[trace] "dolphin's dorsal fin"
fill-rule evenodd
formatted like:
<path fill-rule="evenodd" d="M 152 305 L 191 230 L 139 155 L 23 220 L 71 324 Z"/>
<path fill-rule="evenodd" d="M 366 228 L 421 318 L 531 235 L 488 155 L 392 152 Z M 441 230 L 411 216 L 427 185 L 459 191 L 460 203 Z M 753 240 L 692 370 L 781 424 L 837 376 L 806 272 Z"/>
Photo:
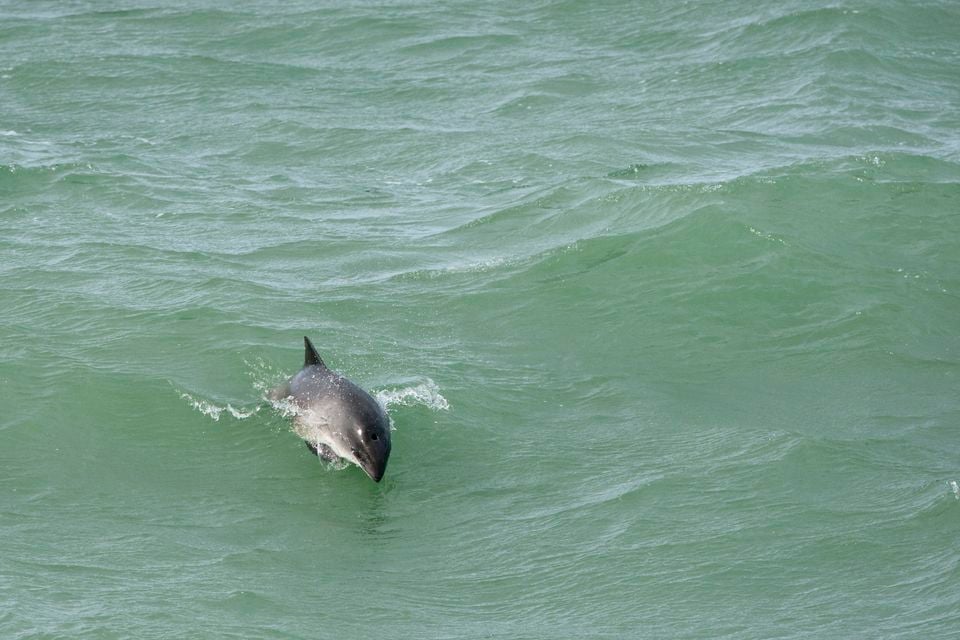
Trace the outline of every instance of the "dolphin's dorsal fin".
<path fill-rule="evenodd" d="M 326 368 L 326 366 L 319 355 L 308 337 L 304 335 L 305 353 L 305 358 L 304 367 L 316 365 Z"/>

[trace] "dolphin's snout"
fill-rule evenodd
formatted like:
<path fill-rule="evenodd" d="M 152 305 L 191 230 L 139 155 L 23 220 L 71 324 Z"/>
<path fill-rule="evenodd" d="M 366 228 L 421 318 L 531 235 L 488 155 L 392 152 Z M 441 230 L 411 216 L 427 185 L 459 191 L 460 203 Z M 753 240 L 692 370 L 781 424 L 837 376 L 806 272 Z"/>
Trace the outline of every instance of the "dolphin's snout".
<path fill-rule="evenodd" d="M 385 455 L 381 455 L 379 451 L 370 452 L 374 455 L 369 455 L 365 452 L 353 448 L 351 451 L 362 470 L 375 482 L 379 483 L 385 473 L 389 454 L 389 450 L 385 451 Z"/>
<path fill-rule="evenodd" d="M 373 471 L 365 469 L 368 474 L 376 483 L 380 482 L 383 476 L 385 471 L 385 467 L 378 470 L 373 470 Z"/>

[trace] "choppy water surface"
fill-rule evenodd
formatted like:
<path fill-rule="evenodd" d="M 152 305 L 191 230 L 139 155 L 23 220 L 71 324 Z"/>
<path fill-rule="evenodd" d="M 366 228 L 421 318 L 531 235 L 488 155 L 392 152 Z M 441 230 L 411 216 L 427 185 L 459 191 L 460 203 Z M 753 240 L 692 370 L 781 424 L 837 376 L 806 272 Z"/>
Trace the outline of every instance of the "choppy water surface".
<path fill-rule="evenodd" d="M 0 635 L 6 638 L 365 637 L 934 638 L 960 629 L 960 215 L 960 10 L 954 2 L 877 2 L 860 3 L 335 3 L 192 4 L 71 2 L 0 3 L 0 530 Z M 300 367 L 304 334 L 311 336 L 327 363 L 369 389 L 387 406 L 395 428 L 387 477 L 377 486 L 358 470 L 317 463 L 264 394 Z"/>

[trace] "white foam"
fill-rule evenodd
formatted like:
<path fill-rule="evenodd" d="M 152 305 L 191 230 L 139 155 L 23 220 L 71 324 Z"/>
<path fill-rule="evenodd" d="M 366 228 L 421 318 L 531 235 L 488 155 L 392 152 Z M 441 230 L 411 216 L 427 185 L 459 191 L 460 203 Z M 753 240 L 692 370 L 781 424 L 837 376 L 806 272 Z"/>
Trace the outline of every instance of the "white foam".
<path fill-rule="evenodd" d="M 204 400 L 195 398 L 189 394 L 181 392 L 180 397 L 185 400 L 196 410 L 211 418 L 215 421 L 219 421 L 220 417 L 225 411 L 238 420 L 246 419 L 259 412 L 261 405 L 256 406 L 252 409 L 245 411 L 234 407 L 229 403 L 224 406 L 220 406 Z"/>
<path fill-rule="evenodd" d="M 423 382 L 418 384 L 397 389 L 386 389 L 378 391 L 373 395 L 386 409 L 393 405 L 407 406 L 420 404 L 434 410 L 449 410 L 450 406 L 446 399 L 440 392 L 438 385 L 432 380 L 428 378 Z"/>
<path fill-rule="evenodd" d="M 952 490 L 956 499 L 960 501 L 960 484 L 957 480 L 952 480 L 948 483 Z"/>

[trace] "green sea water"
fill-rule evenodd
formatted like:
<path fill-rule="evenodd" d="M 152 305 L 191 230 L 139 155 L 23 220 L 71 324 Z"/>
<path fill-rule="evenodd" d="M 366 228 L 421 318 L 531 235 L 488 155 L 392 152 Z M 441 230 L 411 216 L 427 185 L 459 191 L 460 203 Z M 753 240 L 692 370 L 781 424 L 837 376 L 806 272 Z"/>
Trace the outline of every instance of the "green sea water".
<path fill-rule="evenodd" d="M 0 1 L 0 638 L 958 638 L 960 628 L 960 5 L 950 0 L 802 2 L 221 2 Z M 310 335 L 328 364 L 376 394 L 393 420 L 393 451 L 383 483 L 317 461 L 264 395 L 302 365 L 302 336 Z"/>

